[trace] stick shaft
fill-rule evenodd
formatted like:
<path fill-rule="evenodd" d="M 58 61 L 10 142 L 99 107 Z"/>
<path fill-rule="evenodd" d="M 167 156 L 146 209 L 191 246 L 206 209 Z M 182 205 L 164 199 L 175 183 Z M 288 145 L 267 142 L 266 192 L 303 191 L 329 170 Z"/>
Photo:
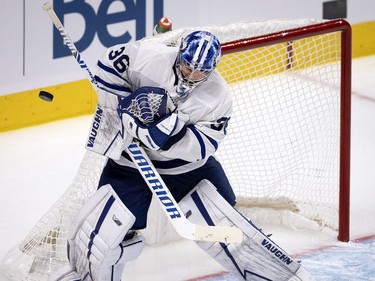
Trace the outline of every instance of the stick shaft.
<path fill-rule="evenodd" d="M 43 5 L 43 9 L 47 12 L 51 19 L 54 24 L 54 25 L 59 32 L 63 39 L 63 42 L 67 45 L 71 52 L 73 56 L 76 60 L 80 66 L 80 67 L 86 71 L 87 75 L 93 86 L 98 87 L 99 87 L 96 81 L 94 76 L 83 59 L 82 58 L 80 53 L 71 39 L 68 35 L 63 25 L 52 7 L 50 2 L 48 2 Z"/>

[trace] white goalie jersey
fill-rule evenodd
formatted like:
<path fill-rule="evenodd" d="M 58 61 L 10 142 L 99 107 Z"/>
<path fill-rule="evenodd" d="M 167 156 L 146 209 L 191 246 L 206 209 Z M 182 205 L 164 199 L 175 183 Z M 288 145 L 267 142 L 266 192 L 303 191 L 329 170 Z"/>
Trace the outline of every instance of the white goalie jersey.
<path fill-rule="evenodd" d="M 155 151 L 145 148 L 147 153 L 160 174 L 177 174 L 187 172 L 203 165 L 206 161 L 218 148 L 220 142 L 225 138 L 226 128 L 232 112 L 232 99 L 225 81 L 216 70 L 209 76 L 207 81 L 199 85 L 184 99 L 179 98 L 175 92 L 178 80 L 175 68 L 176 59 L 179 48 L 166 46 L 162 44 L 144 40 L 129 44 L 122 44 L 111 47 L 98 62 L 96 79 L 101 88 L 121 96 L 127 96 L 139 88 L 147 86 L 163 88 L 168 91 L 170 96 L 177 107 L 178 119 L 184 123 L 184 128 L 174 135 L 168 147 Z M 127 154 L 123 152 L 121 158 L 116 162 L 122 165 L 134 167 Z"/>

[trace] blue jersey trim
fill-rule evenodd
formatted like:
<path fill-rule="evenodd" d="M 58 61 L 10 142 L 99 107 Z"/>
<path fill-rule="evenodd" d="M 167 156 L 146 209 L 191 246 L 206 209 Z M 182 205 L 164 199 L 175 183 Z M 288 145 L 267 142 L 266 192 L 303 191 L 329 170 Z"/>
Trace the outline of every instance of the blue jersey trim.
<path fill-rule="evenodd" d="M 119 86 L 120 85 L 111 84 L 105 81 L 98 76 L 95 76 L 95 80 L 103 85 L 108 88 L 116 90 L 125 92 L 132 93 L 131 89 L 127 87 Z"/>
<path fill-rule="evenodd" d="M 219 145 L 217 141 L 216 141 L 212 138 L 202 132 L 201 132 L 210 142 L 214 147 L 216 152 L 216 149 L 217 151 Z"/>
<path fill-rule="evenodd" d="M 99 68 L 103 69 L 103 70 L 112 74 L 116 76 L 121 79 L 126 81 L 121 75 L 112 68 L 105 65 L 100 61 L 99 60 L 97 64 Z"/>
<path fill-rule="evenodd" d="M 194 125 L 188 125 L 188 128 L 193 132 L 199 143 L 201 148 L 201 159 L 204 159 L 206 156 L 206 149 L 204 141 L 200 133 L 195 127 Z"/>
<path fill-rule="evenodd" d="M 163 145 L 161 148 L 163 150 L 167 150 L 171 148 L 174 144 L 178 142 L 185 136 L 187 129 L 186 125 L 185 127 L 184 125 L 183 128 L 175 135 L 169 138 L 168 139 Z"/>

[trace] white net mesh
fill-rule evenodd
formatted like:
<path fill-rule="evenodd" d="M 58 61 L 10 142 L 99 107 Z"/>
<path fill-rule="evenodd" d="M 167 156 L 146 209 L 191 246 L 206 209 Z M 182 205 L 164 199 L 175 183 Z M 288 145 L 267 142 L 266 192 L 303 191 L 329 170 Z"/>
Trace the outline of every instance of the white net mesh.
<path fill-rule="evenodd" d="M 228 131 L 228 138 L 220 148 L 218 155 L 226 170 L 237 195 L 242 198 L 241 205 L 247 202 L 246 198 L 267 199 L 277 205 L 277 198 L 288 198 L 297 204 L 299 212 L 303 215 L 338 230 L 338 223 L 339 149 L 339 135 L 340 97 L 334 84 L 322 86 L 322 81 L 312 81 L 308 78 L 317 70 L 311 69 L 298 72 L 286 72 L 277 76 L 277 80 L 272 76 L 262 79 L 254 79 L 246 84 L 237 87 L 235 97 L 235 105 L 237 109 L 233 115 Z M 326 65 L 335 73 L 339 73 L 336 64 Z M 252 90 L 250 95 L 240 91 L 250 86 Z M 330 77 L 337 83 L 338 77 Z"/>
<path fill-rule="evenodd" d="M 340 95 L 340 34 L 336 32 L 248 50 L 235 52 L 224 56 L 219 65 L 219 71 L 230 85 L 234 100 L 234 113 L 229 124 L 228 135 L 217 153 L 238 197 L 240 206 L 259 206 L 270 208 L 288 209 L 337 230 L 339 159 Z M 88 151 L 74 180 L 65 193 L 37 224 L 25 239 L 3 258 L 2 267 L 5 273 L 14 277 L 18 280 L 47 280 L 50 273 L 62 264 L 66 263 L 66 245 L 67 229 L 77 211 L 96 189 L 98 180 L 106 159 Z M 288 30 L 322 22 L 323 21 L 303 20 L 293 21 L 284 20 L 250 23 L 242 23 L 220 26 L 200 27 L 169 32 L 159 36 L 145 39 L 159 41 L 169 45 L 177 45 L 180 37 L 192 30 L 201 29 L 211 31 L 218 37 L 222 44 L 229 41 Z M 166 233 L 151 230 L 154 236 L 160 235 L 167 237 Z M 162 220 L 162 213 L 153 212 L 160 216 L 156 220 Z"/>

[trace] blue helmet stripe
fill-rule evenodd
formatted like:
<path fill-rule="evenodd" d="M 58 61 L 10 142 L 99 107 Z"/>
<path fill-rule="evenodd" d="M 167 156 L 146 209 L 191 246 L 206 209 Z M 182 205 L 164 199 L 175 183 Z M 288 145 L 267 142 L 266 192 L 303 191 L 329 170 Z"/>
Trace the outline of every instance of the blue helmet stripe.
<path fill-rule="evenodd" d="M 195 61 L 196 64 L 195 67 L 198 67 L 200 63 L 202 66 L 205 60 L 205 57 L 203 57 L 204 54 L 208 54 L 207 53 L 205 50 L 207 49 L 208 41 L 204 39 L 204 41 L 198 53 L 198 57 Z M 201 64 L 201 60 L 203 59 L 203 61 Z"/>
<path fill-rule="evenodd" d="M 204 66 L 205 63 L 207 59 L 207 55 L 211 47 L 212 43 L 212 37 L 207 35 L 206 35 L 200 40 L 204 42 L 200 42 L 200 50 L 199 48 L 196 52 L 197 55 L 198 53 L 198 57 L 195 61 L 196 63 L 195 67 L 198 67 L 199 65 Z"/>

